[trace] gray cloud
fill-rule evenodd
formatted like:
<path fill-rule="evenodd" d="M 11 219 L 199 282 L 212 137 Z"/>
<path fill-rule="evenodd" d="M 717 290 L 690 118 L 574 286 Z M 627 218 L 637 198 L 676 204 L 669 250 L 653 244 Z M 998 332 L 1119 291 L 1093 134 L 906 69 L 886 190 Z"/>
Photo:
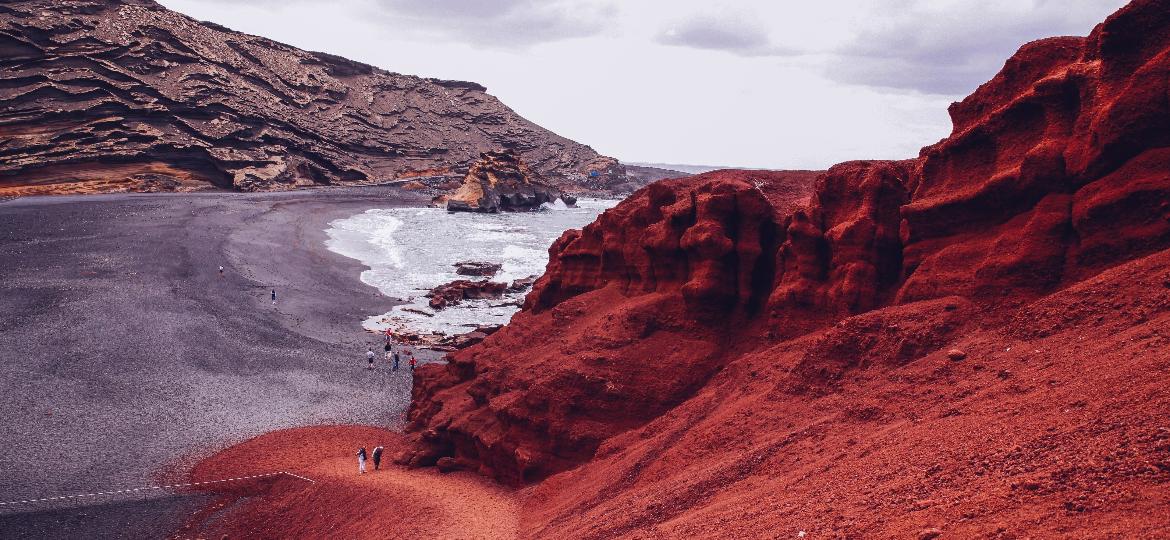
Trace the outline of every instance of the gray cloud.
<path fill-rule="evenodd" d="M 959 2 L 940 10 L 932 0 L 892 0 L 870 6 L 858 19 L 865 21 L 846 44 L 831 50 L 798 50 L 775 45 L 760 17 L 694 16 L 659 33 L 655 41 L 668 45 L 720 51 L 741 56 L 808 57 L 828 78 L 842 83 L 903 91 L 915 91 L 928 94 L 957 95 L 968 93 L 993 76 L 1021 45 L 1040 38 L 1063 35 L 1085 35 L 1099 22 L 1124 4 L 1126 0 L 1021 0 L 1010 2 Z"/>
<path fill-rule="evenodd" d="M 597 5 L 568 0 L 551 1 L 531 0 L 499 0 L 491 2 L 476 0 L 377 0 L 384 16 L 408 20 L 420 32 L 437 34 L 448 40 L 462 41 L 481 46 L 504 48 L 521 48 L 540 43 L 596 35 L 609 25 L 616 14 L 616 8 L 608 4 Z"/>
<path fill-rule="evenodd" d="M 724 51 L 743 56 L 787 56 L 801 53 L 794 50 L 776 46 L 771 42 L 767 29 L 743 17 L 731 17 L 725 15 L 712 17 L 693 17 L 661 31 L 654 40 L 662 44 L 700 49 Z"/>
<path fill-rule="evenodd" d="M 1124 4 L 1124 0 L 1084 0 L 1062 1 L 1039 0 L 1026 11 L 997 8 L 989 4 L 973 3 L 941 13 L 930 13 L 909 2 L 895 14 L 874 20 L 870 26 L 863 28 L 849 44 L 834 52 L 825 70 L 827 76 L 839 82 L 933 94 L 958 95 L 968 93 L 993 76 L 1021 45 L 1039 38 L 1063 35 L 1085 35 L 1103 18 Z"/>

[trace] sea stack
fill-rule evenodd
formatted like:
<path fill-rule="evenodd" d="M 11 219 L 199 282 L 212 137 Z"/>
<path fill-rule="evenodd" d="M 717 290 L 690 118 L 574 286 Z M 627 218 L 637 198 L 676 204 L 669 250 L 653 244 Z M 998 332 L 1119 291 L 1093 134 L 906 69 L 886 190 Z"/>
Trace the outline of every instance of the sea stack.
<path fill-rule="evenodd" d="M 447 211 L 488 212 L 534 210 L 544 203 L 550 203 L 565 197 L 561 190 L 545 183 L 511 150 L 482 152 L 480 159 L 471 166 L 460 187 L 446 199 Z"/>

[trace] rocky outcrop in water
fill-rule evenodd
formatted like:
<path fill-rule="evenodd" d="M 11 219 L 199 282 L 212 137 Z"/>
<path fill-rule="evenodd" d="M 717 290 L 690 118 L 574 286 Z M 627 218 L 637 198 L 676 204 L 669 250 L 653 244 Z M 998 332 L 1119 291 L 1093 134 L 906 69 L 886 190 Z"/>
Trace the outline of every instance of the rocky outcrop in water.
<path fill-rule="evenodd" d="M 470 261 L 464 261 L 453 264 L 456 268 L 456 274 L 468 276 L 487 277 L 489 278 L 494 276 L 502 269 L 502 265 L 497 263 Z"/>
<path fill-rule="evenodd" d="M 421 78 L 393 73 L 332 55 L 310 52 L 186 17 L 149 0 L 17 0 L 0 4 L 0 100 L 6 104 L 0 122 L 0 191 L 11 194 L 43 192 L 223 188 L 243 190 L 268 190 L 317 185 L 378 183 L 466 170 L 482 151 L 506 147 L 523 157 L 533 170 L 566 189 L 605 190 L 625 183 L 624 168 L 588 147 L 556 135 L 524 119 L 474 83 Z M 589 173 L 608 163 L 595 177 Z"/>
<path fill-rule="evenodd" d="M 464 300 L 479 299 L 498 299 L 508 290 L 508 284 L 493 282 L 486 280 L 477 281 L 463 280 L 456 280 L 436 287 L 425 295 L 430 298 L 429 304 L 432 309 L 441 309 L 458 304 Z"/>
<path fill-rule="evenodd" d="M 536 210 L 544 203 L 550 203 L 565 197 L 561 190 L 541 181 L 533 170 L 511 151 L 482 153 L 479 161 L 472 165 L 459 188 L 444 199 L 447 211 L 488 212 Z"/>

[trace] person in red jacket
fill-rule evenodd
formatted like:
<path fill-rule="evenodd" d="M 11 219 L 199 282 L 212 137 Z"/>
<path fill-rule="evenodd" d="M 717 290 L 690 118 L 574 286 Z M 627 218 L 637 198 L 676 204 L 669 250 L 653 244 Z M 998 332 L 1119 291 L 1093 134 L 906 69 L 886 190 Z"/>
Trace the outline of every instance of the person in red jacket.
<path fill-rule="evenodd" d="M 410 368 L 412 372 L 414 371 L 417 364 L 417 362 L 413 354 L 410 358 Z"/>

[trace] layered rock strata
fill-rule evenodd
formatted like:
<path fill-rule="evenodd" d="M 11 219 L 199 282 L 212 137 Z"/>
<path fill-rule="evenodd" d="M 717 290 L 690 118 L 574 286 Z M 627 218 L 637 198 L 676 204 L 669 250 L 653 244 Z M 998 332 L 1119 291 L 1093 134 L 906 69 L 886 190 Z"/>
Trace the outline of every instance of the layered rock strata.
<path fill-rule="evenodd" d="M 422 78 L 394 73 L 332 55 L 310 52 L 186 17 L 149 0 L 17 0 L 0 5 L 0 100 L 5 103 L 0 125 L 0 189 L 13 194 L 43 192 L 220 188 L 267 190 L 316 185 L 380 183 L 466 170 L 481 152 L 504 147 L 515 151 L 537 172 L 564 188 L 607 192 L 612 187 L 626 188 L 624 170 L 616 161 L 525 120 L 475 83 Z"/>

